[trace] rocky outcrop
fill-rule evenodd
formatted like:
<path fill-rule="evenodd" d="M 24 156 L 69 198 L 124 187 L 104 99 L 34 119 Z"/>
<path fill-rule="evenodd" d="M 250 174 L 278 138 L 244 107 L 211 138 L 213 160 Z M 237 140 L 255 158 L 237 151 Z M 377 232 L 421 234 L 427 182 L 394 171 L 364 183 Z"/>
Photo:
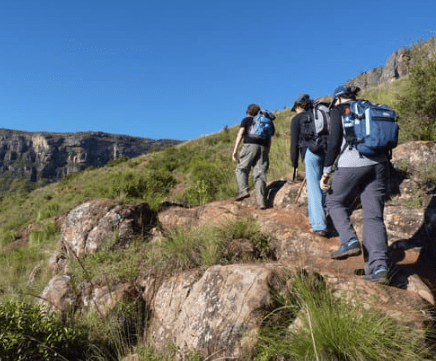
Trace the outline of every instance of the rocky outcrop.
<path fill-rule="evenodd" d="M 407 75 L 410 67 L 414 62 L 417 57 L 427 57 L 436 52 L 436 36 L 424 42 L 411 47 L 404 47 L 391 54 L 388 58 L 385 65 L 361 73 L 356 77 L 348 81 L 347 84 L 357 86 L 364 89 L 390 83 L 395 80 L 402 78 Z"/>
<path fill-rule="evenodd" d="M 121 156 L 132 158 L 146 153 L 153 147 L 159 147 L 180 143 L 175 140 L 158 140 L 120 135 L 109 134 L 101 132 L 75 133 L 38 133 L 26 132 L 4 129 L 0 129 L 0 191 L 7 191 L 14 179 L 22 179 L 34 182 L 39 180 L 54 181 L 65 175 L 83 170 L 91 166 L 102 167 L 112 160 L 116 160 Z"/>
<path fill-rule="evenodd" d="M 161 230 L 168 231 L 175 227 L 193 227 L 214 222 L 221 223 L 245 215 L 255 217 L 262 231 L 271 236 L 270 248 L 275 256 L 260 263 L 216 265 L 206 269 L 192 269 L 163 279 L 156 277 L 146 269 L 141 271 L 132 282 L 92 283 L 88 281 L 76 285 L 61 263 L 54 262 L 57 273 L 46 287 L 40 298 L 55 312 L 63 313 L 73 310 L 93 309 L 104 316 L 120 301 L 141 299 L 152 318 L 143 321 L 147 325 L 144 337 L 160 351 L 173 344 L 178 345 L 181 358 L 190 350 L 197 350 L 205 357 L 234 358 L 240 355 L 242 349 L 257 333 L 265 316 L 270 312 L 273 296 L 283 292 L 287 286 L 287 277 L 303 270 L 309 275 L 314 275 L 330 286 L 335 297 L 376 305 L 381 311 L 408 322 L 413 327 L 421 328 L 429 321 L 434 322 L 431 311 L 435 305 L 436 285 L 436 240 L 434 236 L 436 229 L 436 183 L 424 175 L 431 169 L 435 169 L 436 161 L 430 156 L 436 152 L 436 142 L 408 142 L 394 149 L 392 183 L 396 184 L 385 210 L 385 222 L 387 227 L 390 258 L 394 265 L 390 286 L 374 284 L 361 277 L 364 266 L 363 257 L 354 257 L 340 261 L 331 260 L 329 254 L 338 247 L 338 237 L 324 238 L 311 233 L 307 215 L 305 190 L 296 201 L 302 183 L 276 180 L 269 185 L 270 208 L 263 210 L 256 209 L 254 195 L 240 202 L 226 200 L 191 209 L 174 206 L 161 211 L 155 219 L 153 214 L 143 211 L 149 208 L 144 204 L 119 204 L 113 201 L 97 200 L 83 204 L 70 212 L 63 222 L 61 245 L 74 251 L 74 257 L 82 257 L 87 253 L 105 249 L 115 229 L 119 229 L 118 236 L 112 245 L 128 246 L 131 239 L 145 234 L 133 224 L 157 224 Z M 408 189 L 425 189 L 419 198 L 420 206 L 407 206 L 413 194 L 405 195 Z M 352 219 L 358 235 L 362 234 L 362 210 L 354 210 Z M 161 242 L 159 233 L 154 228 L 148 235 L 148 242 Z M 242 246 L 238 250 L 250 252 L 250 247 L 243 244 L 245 240 L 234 240 Z M 402 187 L 406 181 L 414 186 Z M 67 251 L 63 257 L 72 257 Z"/>

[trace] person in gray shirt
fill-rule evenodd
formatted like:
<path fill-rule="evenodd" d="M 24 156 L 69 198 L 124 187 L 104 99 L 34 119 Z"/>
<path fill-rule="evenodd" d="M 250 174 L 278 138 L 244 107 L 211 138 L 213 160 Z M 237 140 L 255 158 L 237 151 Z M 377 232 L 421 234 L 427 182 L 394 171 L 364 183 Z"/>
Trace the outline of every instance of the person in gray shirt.
<path fill-rule="evenodd" d="M 334 90 L 333 101 L 334 106 L 331 110 L 331 128 L 320 187 L 327 192 L 326 201 L 326 207 L 340 238 L 340 246 L 330 257 L 334 259 L 342 259 L 362 254 L 361 246 L 351 222 L 350 217 L 356 198 L 359 197 L 363 210 L 363 240 L 362 245 L 365 263 L 365 278 L 371 281 L 384 283 L 388 283 L 388 259 L 387 234 L 383 216 L 386 193 L 388 165 L 388 157 L 384 153 L 371 156 L 364 156 L 345 141 L 342 117 L 349 101 L 355 100 L 360 89 L 356 87 L 341 86 Z M 334 177 L 331 170 L 337 161 Z"/>

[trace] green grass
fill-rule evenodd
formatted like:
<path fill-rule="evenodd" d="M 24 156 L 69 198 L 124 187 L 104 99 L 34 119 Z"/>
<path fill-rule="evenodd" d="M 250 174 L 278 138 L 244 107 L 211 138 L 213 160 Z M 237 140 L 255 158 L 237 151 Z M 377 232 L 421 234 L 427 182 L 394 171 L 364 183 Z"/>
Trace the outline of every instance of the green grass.
<path fill-rule="evenodd" d="M 328 287 L 320 279 L 299 275 L 294 278 L 291 289 L 288 294 L 282 296 L 276 309 L 271 312 L 265 320 L 266 327 L 261 330 L 257 345 L 251 356 L 254 361 L 293 360 L 345 360 L 350 361 L 389 360 L 435 360 L 434 354 L 429 351 L 422 341 L 422 333 L 399 321 L 382 313 L 369 305 L 358 302 L 348 302 L 344 300 L 335 298 Z M 291 326 L 295 319 L 299 319 L 299 326 Z"/>

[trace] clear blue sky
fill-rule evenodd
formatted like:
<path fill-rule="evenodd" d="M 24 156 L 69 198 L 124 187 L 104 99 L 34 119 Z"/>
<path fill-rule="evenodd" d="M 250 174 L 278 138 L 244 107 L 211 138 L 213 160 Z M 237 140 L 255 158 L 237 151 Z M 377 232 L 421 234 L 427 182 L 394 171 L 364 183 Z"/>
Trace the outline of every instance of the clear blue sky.
<path fill-rule="evenodd" d="M 389 55 L 399 48 L 434 36 L 436 29 L 436 0 L 397 1 L 387 0 L 354 1 L 232 0 L 206 1 L 184 0 L 137 1 L 57 0 L 5 0 L 0 2 L 0 127 L 29 131 L 74 132 L 91 130 L 157 139 L 166 138 L 185 140 L 199 137 L 239 123 L 244 116 L 248 104 L 257 103 L 271 112 L 291 105 L 298 94 L 308 92 L 314 97 L 329 95 L 335 87 L 364 71 L 384 65 Z"/>

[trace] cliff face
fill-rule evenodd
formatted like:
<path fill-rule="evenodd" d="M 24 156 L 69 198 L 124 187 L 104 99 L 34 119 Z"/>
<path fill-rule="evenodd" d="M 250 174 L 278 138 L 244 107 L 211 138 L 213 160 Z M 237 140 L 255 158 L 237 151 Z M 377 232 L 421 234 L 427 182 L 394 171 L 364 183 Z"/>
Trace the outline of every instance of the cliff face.
<path fill-rule="evenodd" d="M 121 156 L 134 157 L 147 153 L 153 147 L 159 147 L 180 143 L 175 140 L 158 140 L 120 135 L 109 134 L 101 132 L 73 133 L 40 133 L 24 132 L 5 129 L 0 129 L 0 191 L 7 191 L 14 179 L 22 179 L 34 182 L 41 180 L 55 181 L 67 174 L 81 171 L 91 166 L 100 167 Z"/>
<path fill-rule="evenodd" d="M 348 85 L 354 85 L 360 87 L 362 90 L 367 88 L 389 83 L 397 79 L 399 79 L 407 75 L 409 67 L 413 64 L 417 57 L 427 57 L 436 52 L 436 36 L 424 42 L 411 47 L 405 47 L 398 50 L 391 54 L 388 58 L 385 65 L 361 73 L 356 77 L 347 82 Z"/>

